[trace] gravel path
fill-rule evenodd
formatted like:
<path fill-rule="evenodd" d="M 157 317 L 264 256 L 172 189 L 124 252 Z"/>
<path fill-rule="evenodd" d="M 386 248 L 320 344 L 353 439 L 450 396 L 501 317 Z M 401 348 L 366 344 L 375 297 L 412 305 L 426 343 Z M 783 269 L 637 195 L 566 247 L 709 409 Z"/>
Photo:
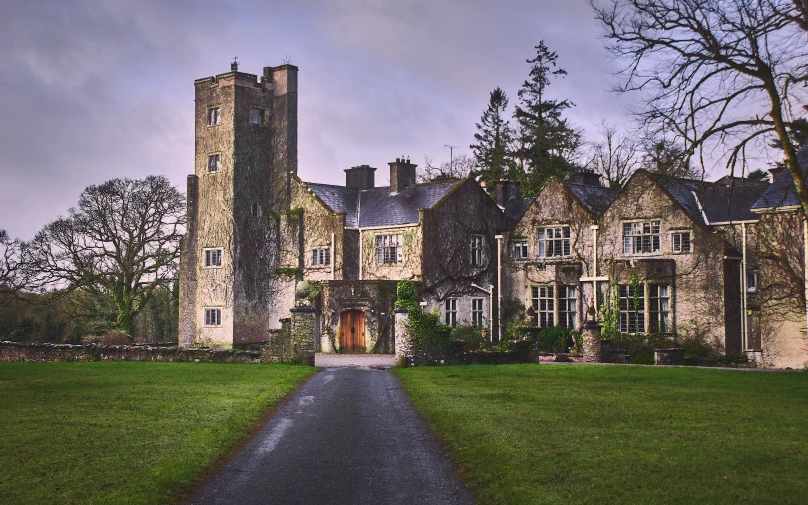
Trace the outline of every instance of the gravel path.
<path fill-rule="evenodd" d="M 189 503 L 194 505 L 221 504 L 411 504 L 472 504 L 471 494 L 454 476 L 455 468 L 430 430 L 415 411 L 397 379 L 389 371 L 358 368 L 329 368 L 316 375 L 287 401 L 242 451 L 205 485 Z"/>

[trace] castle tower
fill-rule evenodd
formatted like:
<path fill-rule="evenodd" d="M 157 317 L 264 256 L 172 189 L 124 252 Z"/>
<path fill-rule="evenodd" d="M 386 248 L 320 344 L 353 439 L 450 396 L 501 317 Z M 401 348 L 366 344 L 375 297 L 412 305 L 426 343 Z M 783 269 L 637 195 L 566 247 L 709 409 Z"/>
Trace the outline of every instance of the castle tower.
<path fill-rule="evenodd" d="M 297 66 L 265 67 L 262 77 L 237 71 L 239 66 L 234 61 L 230 72 L 195 80 L 195 171 L 188 176 L 187 232 L 183 242 L 180 270 L 179 344 L 185 346 L 202 343 L 236 344 L 261 341 L 267 338 L 269 308 L 278 290 L 276 273 L 280 245 L 277 215 L 289 209 L 290 172 L 297 173 Z"/>

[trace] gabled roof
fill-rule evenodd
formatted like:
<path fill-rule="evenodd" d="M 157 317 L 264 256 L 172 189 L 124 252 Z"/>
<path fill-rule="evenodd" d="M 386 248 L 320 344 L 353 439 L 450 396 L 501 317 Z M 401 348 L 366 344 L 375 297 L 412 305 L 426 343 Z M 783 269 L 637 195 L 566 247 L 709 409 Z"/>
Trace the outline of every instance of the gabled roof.
<path fill-rule="evenodd" d="M 504 215 L 514 221 L 519 221 L 533 201 L 531 198 L 513 198 L 505 204 L 503 209 Z"/>
<path fill-rule="evenodd" d="M 432 207 L 462 181 L 445 181 L 420 184 L 408 186 L 398 193 L 391 193 L 389 187 L 379 187 L 361 191 L 340 186 L 304 182 L 333 212 L 346 213 L 346 228 L 355 228 L 391 226 L 419 223 L 419 209 L 427 209 Z"/>
<path fill-rule="evenodd" d="M 792 176 L 786 169 L 774 179 L 774 181 L 760 198 L 756 201 L 752 207 L 754 209 L 770 209 L 780 207 L 787 207 L 800 205 L 799 199 L 796 193 Z M 804 146 L 797 154 L 797 159 L 801 172 L 804 174 L 808 173 L 808 146 Z"/>
<path fill-rule="evenodd" d="M 601 215 L 615 199 L 620 190 L 600 186 L 586 185 L 566 182 L 566 185 L 573 194 L 585 208 L 597 216 Z"/>
<path fill-rule="evenodd" d="M 755 221 L 760 217 L 750 210 L 755 203 L 765 192 L 770 187 L 768 183 L 751 181 L 744 179 L 727 179 L 718 180 L 709 187 L 705 187 L 698 195 L 699 200 L 708 219 L 710 224 L 745 221 Z"/>
<path fill-rule="evenodd" d="M 694 221 L 704 226 L 709 225 L 701 211 L 700 205 L 702 205 L 700 199 L 695 195 L 711 187 L 712 183 L 697 180 L 681 178 L 646 172 L 655 181 L 669 194 Z"/>

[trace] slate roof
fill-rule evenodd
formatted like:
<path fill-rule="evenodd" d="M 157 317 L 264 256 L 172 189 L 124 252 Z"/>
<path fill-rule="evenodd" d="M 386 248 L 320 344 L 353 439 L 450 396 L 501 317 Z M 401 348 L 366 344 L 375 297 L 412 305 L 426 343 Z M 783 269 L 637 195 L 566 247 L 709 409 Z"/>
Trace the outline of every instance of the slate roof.
<path fill-rule="evenodd" d="M 504 205 L 503 211 L 506 216 L 514 221 L 518 221 L 524 214 L 527 209 L 532 203 L 533 199 L 527 198 L 513 198 Z"/>
<path fill-rule="evenodd" d="M 698 196 L 707 217 L 711 224 L 731 221 L 735 222 L 742 221 L 757 220 L 758 216 L 750 210 L 755 203 L 765 192 L 770 187 L 768 183 L 754 182 L 742 179 L 734 179 L 731 184 L 727 184 L 729 180 L 722 179 L 699 192 Z"/>
<path fill-rule="evenodd" d="M 745 179 L 725 177 L 713 182 L 702 181 L 693 179 L 686 179 L 651 173 L 651 177 L 659 183 L 690 216 L 694 220 L 703 225 L 708 226 L 714 223 L 721 223 L 731 221 L 757 220 L 758 216 L 750 211 L 753 205 L 766 191 L 770 184 L 763 182 L 750 181 Z"/>
<path fill-rule="evenodd" d="M 774 181 L 769 187 L 767 191 L 754 203 L 752 209 L 764 209 L 800 205 L 799 199 L 796 193 L 791 175 L 785 169 Z M 803 174 L 808 173 L 808 146 L 804 146 L 797 154 L 798 164 Z"/>
<path fill-rule="evenodd" d="M 586 185 L 571 183 L 566 183 L 568 187 L 579 201 L 591 212 L 598 216 L 602 214 L 614 200 L 620 190 L 600 186 Z"/>
<path fill-rule="evenodd" d="M 447 181 L 412 185 L 395 194 L 391 193 L 389 187 L 385 186 L 361 191 L 340 186 L 312 183 L 305 183 L 321 200 L 335 212 L 346 214 L 346 228 L 359 228 L 416 224 L 419 220 L 419 209 L 431 208 L 455 186 L 461 182 L 457 181 Z"/>

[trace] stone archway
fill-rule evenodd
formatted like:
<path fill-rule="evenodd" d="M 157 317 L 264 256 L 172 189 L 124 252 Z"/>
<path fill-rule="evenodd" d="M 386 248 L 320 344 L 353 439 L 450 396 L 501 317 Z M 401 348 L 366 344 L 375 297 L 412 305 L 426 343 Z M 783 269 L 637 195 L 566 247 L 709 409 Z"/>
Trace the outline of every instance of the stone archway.
<path fill-rule="evenodd" d="M 340 316 L 340 352 L 362 353 L 366 352 L 365 317 L 365 313 L 360 310 L 344 310 Z"/>

